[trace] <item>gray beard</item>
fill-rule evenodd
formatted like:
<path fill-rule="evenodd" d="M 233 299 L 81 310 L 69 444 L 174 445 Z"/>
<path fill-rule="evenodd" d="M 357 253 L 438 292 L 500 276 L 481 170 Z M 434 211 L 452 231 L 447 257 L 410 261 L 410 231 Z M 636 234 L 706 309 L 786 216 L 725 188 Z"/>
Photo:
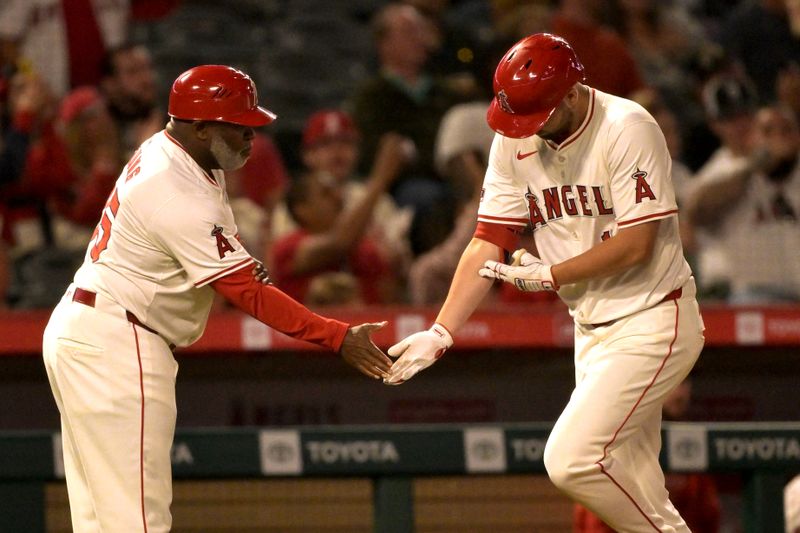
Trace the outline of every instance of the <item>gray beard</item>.
<path fill-rule="evenodd" d="M 240 153 L 236 152 L 218 135 L 213 135 L 211 139 L 210 150 L 220 168 L 225 171 L 233 171 L 242 168 L 248 159 Z"/>

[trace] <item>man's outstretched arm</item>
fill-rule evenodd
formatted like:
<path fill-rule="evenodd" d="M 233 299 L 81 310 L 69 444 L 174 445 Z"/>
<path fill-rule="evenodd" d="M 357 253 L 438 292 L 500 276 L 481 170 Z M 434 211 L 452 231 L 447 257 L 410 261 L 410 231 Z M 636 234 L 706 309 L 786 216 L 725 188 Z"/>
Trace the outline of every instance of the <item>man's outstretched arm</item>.
<path fill-rule="evenodd" d="M 473 238 L 464 250 L 453 278 L 448 295 L 437 316 L 436 323 L 431 329 L 413 334 L 390 348 L 388 354 L 397 358 L 383 383 L 397 385 L 406 381 L 438 359 L 453 343 L 451 332 L 458 330 L 467 320 L 478 306 L 492 286 L 492 281 L 480 277 L 477 273 L 487 260 L 500 259 L 504 250 L 499 246 L 478 238 Z"/>
<path fill-rule="evenodd" d="M 292 337 L 319 345 L 339 353 L 346 362 L 368 376 L 376 379 L 385 378 L 392 362 L 372 342 L 369 335 L 372 331 L 381 328 L 383 324 L 364 324 L 352 327 L 345 323 L 318 315 L 273 286 L 263 282 L 255 276 L 250 264 L 211 283 L 212 288 L 240 309 L 269 326 Z"/>

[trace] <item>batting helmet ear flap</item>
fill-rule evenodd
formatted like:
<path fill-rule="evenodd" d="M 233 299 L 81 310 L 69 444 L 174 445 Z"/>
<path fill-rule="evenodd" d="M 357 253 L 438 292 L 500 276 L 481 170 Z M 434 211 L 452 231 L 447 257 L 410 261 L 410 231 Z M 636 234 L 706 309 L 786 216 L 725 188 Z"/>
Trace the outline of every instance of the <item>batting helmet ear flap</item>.
<path fill-rule="evenodd" d="M 494 77 L 494 98 L 487 113 L 487 120 L 491 128 L 506 137 L 523 138 L 536 134 L 550 117 L 571 88 L 577 83 L 585 80 L 584 68 L 569 43 L 560 37 L 545 32 L 526 37 L 511 47 L 498 64 Z"/>
<path fill-rule="evenodd" d="M 190 69 L 179 76 L 172 85 L 169 100 L 168 114 L 175 119 L 224 122 L 253 127 L 263 126 L 275 120 L 276 115 L 265 108 L 258 105 L 258 98 L 255 85 L 251 78 L 243 72 L 228 66 L 218 65 L 204 65 Z"/>

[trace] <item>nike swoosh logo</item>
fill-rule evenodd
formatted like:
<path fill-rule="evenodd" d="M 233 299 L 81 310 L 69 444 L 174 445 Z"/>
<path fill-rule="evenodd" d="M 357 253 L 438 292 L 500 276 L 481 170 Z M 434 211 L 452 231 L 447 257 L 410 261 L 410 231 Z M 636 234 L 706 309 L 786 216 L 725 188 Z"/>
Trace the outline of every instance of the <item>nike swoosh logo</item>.
<path fill-rule="evenodd" d="M 524 154 L 518 151 L 516 154 L 516 158 L 519 160 L 522 160 L 538 152 L 538 150 L 530 152 Z"/>

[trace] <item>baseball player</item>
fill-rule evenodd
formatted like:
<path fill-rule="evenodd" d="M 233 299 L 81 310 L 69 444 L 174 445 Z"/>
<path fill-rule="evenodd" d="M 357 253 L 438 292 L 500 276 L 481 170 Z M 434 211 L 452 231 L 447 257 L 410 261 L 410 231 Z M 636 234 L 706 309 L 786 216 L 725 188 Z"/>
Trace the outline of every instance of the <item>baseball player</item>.
<path fill-rule="evenodd" d="M 669 500 L 659 463 L 661 406 L 667 394 L 687 376 L 703 347 L 703 329 L 690 268 L 683 258 L 667 146 L 655 121 L 639 104 L 584 86 L 584 68 L 565 39 L 549 34 L 535 34 L 516 43 L 500 61 L 494 76 L 495 97 L 486 116 L 495 132 L 474 236 L 462 256 L 446 300 L 430 330 L 415 333 L 389 349 L 389 355 L 398 356 L 385 383 L 400 384 L 434 362 L 453 344 L 452 334 L 463 325 L 496 280 L 511 283 L 522 291 L 555 291 L 568 306 L 574 320 L 576 386 L 547 443 L 544 460 L 550 478 L 562 491 L 594 512 L 617 531 L 629 533 L 690 531 Z M 515 250 L 518 231 L 528 223 L 533 226 L 536 250 L 514 253 L 516 266 L 502 263 L 504 253 Z"/>
<path fill-rule="evenodd" d="M 372 378 L 386 377 L 391 361 L 372 344 L 368 334 L 382 324 L 365 324 L 355 327 L 314 314 L 272 286 L 237 237 L 237 231 L 226 192 L 224 172 L 242 167 L 249 156 L 255 128 L 271 123 L 276 115 L 258 105 L 255 85 L 245 73 L 227 66 L 207 65 L 190 69 L 175 80 L 169 98 L 170 120 L 166 128 L 143 143 L 124 168 L 104 208 L 81 267 L 51 317 L 44 334 L 43 351 L 48 378 L 61 415 L 64 464 L 74 532 L 162 532 L 170 530 L 171 476 L 170 452 L 176 420 L 175 385 L 177 366 L 171 349 L 190 345 L 202 335 L 215 292 L 266 324 L 293 337 L 339 352 L 345 361 Z"/>

